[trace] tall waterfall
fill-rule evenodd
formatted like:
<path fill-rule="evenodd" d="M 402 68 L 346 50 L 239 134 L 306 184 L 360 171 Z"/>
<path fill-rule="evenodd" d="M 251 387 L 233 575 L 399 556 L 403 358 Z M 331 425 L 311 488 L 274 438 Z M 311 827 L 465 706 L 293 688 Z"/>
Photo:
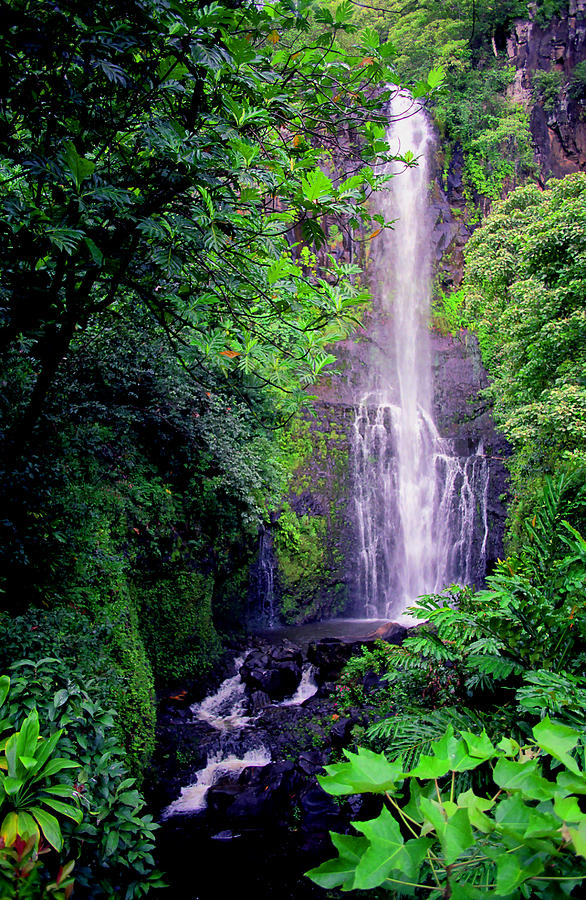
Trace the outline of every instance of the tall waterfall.
<path fill-rule="evenodd" d="M 402 164 L 392 163 L 389 171 L 395 174 L 379 205 L 386 219 L 395 220 L 394 231 L 385 231 L 375 251 L 379 327 L 376 340 L 379 352 L 373 366 L 371 390 L 362 398 L 356 411 L 353 439 L 354 476 L 359 549 L 358 591 L 366 616 L 399 614 L 419 595 L 438 591 L 453 582 L 469 583 L 484 561 L 473 558 L 474 537 L 481 531 L 479 555 L 485 552 L 487 537 L 486 498 L 488 471 L 481 445 L 471 458 L 457 457 L 450 442 L 440 437 L 432 415 L 432 379 L 429 330 L 431 287 L 431 226 L 428 202 L 429 180 L 428 158 L 434 141 L 426 114 L 407 92 L 397 92 L 391 103 L 388 139 L 393 152 L 412 151 L 419 165 L 405 170 Z"/>

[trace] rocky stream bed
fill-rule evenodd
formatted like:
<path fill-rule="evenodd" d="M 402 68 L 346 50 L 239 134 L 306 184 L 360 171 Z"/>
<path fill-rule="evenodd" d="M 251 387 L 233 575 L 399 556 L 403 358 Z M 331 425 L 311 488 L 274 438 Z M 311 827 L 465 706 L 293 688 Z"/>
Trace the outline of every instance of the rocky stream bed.
<path fill-rule="evenodd" d="M 170 886 L 164 895 L 175 900 L 202 900 L 233 895 L 302 900 L 324 897 L 324 892 L 302 874 L 331 855 L 330 830 L 346 831 L 350 821 L 377 815 L 376 800 L 367 796 L 339 803 L 323 791 L 316 779 L 325 764 L 339 758 L 344 747 L 352 744 L 354 726 L 368 724 L 363 709 L 341 715 L 332 696 L 337 676 L 350 656 L 380 637 L 399 644 L 407 633 L 406 627 L 393 623 L 357 639 L 324 638 L 303 644 L 284 638 L 274 643 L 258 637 L 226 662 L 221 683 L 205 698 L 196 703 L 187 690 L 178 690 L 161 701 L 158 750 L 151 787 L 151 802 L 161 822 L 160 861 Z M 364 679 L 366 692 L 380 685 L 373 672 Z"/>

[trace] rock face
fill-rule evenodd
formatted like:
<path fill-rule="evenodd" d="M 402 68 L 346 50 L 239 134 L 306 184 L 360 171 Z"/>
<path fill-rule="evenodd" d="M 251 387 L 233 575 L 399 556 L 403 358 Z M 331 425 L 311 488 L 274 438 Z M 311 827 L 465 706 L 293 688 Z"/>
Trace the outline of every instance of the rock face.
<path fill-rule="evenodd" d="M 539 26 L 535 20 L 535 10 L 532 20 L 518 20 L 507 42 L 507 53 L 510 64 L 515 67 L 515 79 L 510 95 L 530 110 L 530 125 L 536 148 L 537 161 L 544 177 L 562 177 L 567 174 L 586 169 L 586 121 L 584 117 L 584 105 L 586 98 L 586 85 L 574 79 L 575 67 L 586 60 L 586 0 L 570 0 L 568 14 L 561 17 L 554 17 L 547 25 Z M 558 98 L 540 99 L 535 72 L 557 73 L 560 77 Z"/>
<path fill-rule="evenodd" d="M 249 653 L 240 669 L 240 675 L 249 692 L 253 698 L 253 706 L 258 709 L 266 705 L 266 699 L 279 700 L 294 693 L 300 682 L 302 673 L 302 654 L 300 649 L 287 641 L 283 641 L 281 644 L 268 650 L 256 649 Z"/>

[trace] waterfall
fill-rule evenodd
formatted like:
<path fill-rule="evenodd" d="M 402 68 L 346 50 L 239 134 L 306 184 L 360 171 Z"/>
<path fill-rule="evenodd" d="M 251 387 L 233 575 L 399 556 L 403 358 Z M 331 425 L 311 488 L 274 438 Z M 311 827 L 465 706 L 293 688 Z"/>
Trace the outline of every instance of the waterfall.
<path fill-rule="evenodd" d="M 257 607 L 266 622 L 270 628 L 275 624 L 275 561 L 272 535 L 269 529 L 263 526 L 259 534 L 258 556 L 253 579 L 255 585 L 254 596 Z"/>
<path fill-rule="evenodd" d="M 419 165 L 405 170 L 403 164 L 391 163 L 387 172 L 393 176 L 389 190 L 382 194 L 380 209 L 386 219 L 395 220 L 393 231 L 384 231 L 375 250 L 376 301 L 380 319 L 375 341 L 379 351 L 371 376 L 372 389 L 363 396 L 356 410 L 353 433 L 355 502 L 359 550 L 358 583 L 359 600 L 367 617 L 397 615 L 420 594 L 436 592 L 452 582 L 470 583 L 483 569 L 487 535 L 486 504 L 488 469 L 481 445 L 468 459 L 457 456 L 450 441 L 440 437 L 432 415 L 432 373 L 429 334 L 431 287 L 431 226 L 428 201 L 429 181 L 429 155 L 433 146 L 433 135 L 424 109 L 406 92 L 397 90 L 391 102 L 388 140 L 393 153 L 412 151 Z M 484 529 L 478 558 L 473 558 L 479 530 Z"/>

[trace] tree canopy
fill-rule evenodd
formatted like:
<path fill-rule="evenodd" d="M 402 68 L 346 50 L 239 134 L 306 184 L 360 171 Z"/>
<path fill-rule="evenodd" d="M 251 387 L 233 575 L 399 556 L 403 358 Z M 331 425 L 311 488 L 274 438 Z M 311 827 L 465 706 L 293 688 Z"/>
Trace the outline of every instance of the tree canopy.
<path fill-rule="evenodd" d="M 326 277 L 317 274 L 294 247 L 302 240 L 311 250 L 324 244 L 323 216 L 341 217 L 350 233 L 370 222 L 362 203 L 377 181 L 370 163 L 386 152 L 379 86 L 391 80 L 391 48 L 367 30 L 351 50 L 342 51 L 335 43 L 337 33 L 350 30 L 347 2 L 330 11 L 313 12 L 309 0 L 271 4 L 201 4 L 187 0 L 127 0 L 87 5 L 71 0 L 60 3 L 14 0 L 3 3 L 4 34 L 0 56 L 4 88 L 0 111 L 0 175 L 3 187 L 0 239 L 4 268 L 1 290 L 0 349 L 24 351 L 30 363 L 19 376 L 18 431 L 24 435 L 33 427 L 67 349 L 104 311 L 120 315 L 137 304 L 149 310 L 182 355 L 183 361 L 201 383 L 218 370 L 248 391 L 264 387 L 294 402 L 329 360 L 323 345 L 344 333 L 364 294 L 354 283 L 355 268 L 330 260 Z M 331 175 L 331 161 L 342 149 L 347 160 L 345 175 Z M 306 38 L 310 17 L 320 34 Z"/>
<path fill-rule="evenodd" d="M 586 364 L 586 316 L 584 308 L 586 245 L 586 218 L 585 213 L 586 175 L 577 174 L 549 183 L 545 191 L 533 184 L 516 190 L 493 211 L 481 228 L 477 229 L 466 248 L 467 269 L 466 282 L 467 311 L 470 326 L 477 331 L 492 380 L 490 392 L 494 399 L 496 419 L 517 451 L 514 462 L 515 473 L 525 481 L 551 472 L 566 461 L 583 465 L 586 460 L 586 384 L 583 376 Z"/>

